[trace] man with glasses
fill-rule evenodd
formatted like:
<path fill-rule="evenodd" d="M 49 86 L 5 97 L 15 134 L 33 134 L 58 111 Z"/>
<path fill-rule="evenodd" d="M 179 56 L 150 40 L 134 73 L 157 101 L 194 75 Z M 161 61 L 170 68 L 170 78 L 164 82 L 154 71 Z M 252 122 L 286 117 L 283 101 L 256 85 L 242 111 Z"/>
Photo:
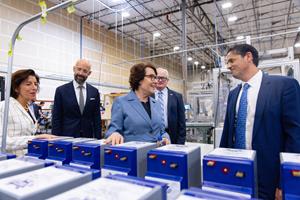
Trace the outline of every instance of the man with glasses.
<path fill-rule="evenodd" d="M 157 82 L 156 87 L 157 91 L 155 93 L 155 98 L 160 104 L 162 119 L 166 132 L 168 132 L 170 136 L 172 144 L 184 144 L 186 136 L 185 113 L 183 99 L 181 94 L 169 89 L 167 86 L 169 81 L 169 75 L 167 70 L 162 68 L 157 68 Z"/>
<path fill-rule="evenodd" d="M 74 80 L 57 88 L 55 94 L 54 105 L 52 113 L 52 132 L 54 135 L 65 136 L 78 137 L 101 138 L 101 127 L 100 104 L 100 96 L 97 88 L 96 88 L 85 82 L 91 73 L 91 66 L 89 62 L 84 59 L 78 60 L 73 68 L 74 76 Z"/>

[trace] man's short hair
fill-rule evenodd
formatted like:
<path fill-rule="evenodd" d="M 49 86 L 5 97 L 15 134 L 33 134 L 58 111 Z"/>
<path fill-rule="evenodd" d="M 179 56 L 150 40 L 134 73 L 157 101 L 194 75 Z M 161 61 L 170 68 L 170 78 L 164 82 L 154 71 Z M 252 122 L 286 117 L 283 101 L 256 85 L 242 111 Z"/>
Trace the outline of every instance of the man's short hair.
<path fill-rule="evenodd" d="M 231 52 L 235 53 L 236 54 L 241 55 L 243 58 L 246 54 L 246 53 L 250 52 L 252 54 L 253 58 L 253 62 L 255 66 L 258 66 L 259 61 L 259 57 L 258 52 L 254 47 L 248 44 L 239 44 L 237 45 L 236 45 L 232 47 L 228 50 L 226 55 Z"/>

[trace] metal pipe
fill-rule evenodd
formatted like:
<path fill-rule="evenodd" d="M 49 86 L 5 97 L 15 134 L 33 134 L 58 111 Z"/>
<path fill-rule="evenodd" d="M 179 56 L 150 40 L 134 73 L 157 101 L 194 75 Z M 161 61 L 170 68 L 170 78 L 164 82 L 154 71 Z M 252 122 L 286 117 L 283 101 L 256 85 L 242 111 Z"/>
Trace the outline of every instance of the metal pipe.
<path fill-rule="evenodd" d="M 182 21 L 182 34 L 181 41 L 183 50 L 186 50 L 187 46 L 187 42 L 186 27 L 186 9 L 187 5 L 186 4 L 186 0 L 182 0 L 181 6 L 182 12 L 181 11 Z M 183 96 L 184 102 L 187 102 L 187 94 L 186 89 L 187 83 L 186 85 L 187 77 L 187 51 L 183 51 L 185 52 L 182 52 L 182 65 L 183 83 Z"/>
<path fill-rule="evenodd" d="M 8 61 L 7 75 L 5 83 L 5 104 L 3 117 L 2 138 L 1 152 L 6 152 L 6 148 L 7 128 L 8 119 L 9 107 L 10 90 L 11 86 L 11 78 L 13 62 L 14 48 L 16 39 L 19 34 L 19 33 L 24 26 L 34 21 L 38 20 L 42 16 L 42 12 L 39 12 L 41 13 L 35 15 L 24 21 L 20 24 L 19 25 L 14 32 L 14 33 L 11 40 L 11 56 L 9 56 Z M 61 8 L 67 7 L 69 5 L 78 1 L 79 0 L 70 0 L 54 6 L 46 10 L 47 13 L 49 13 Z"/>
<path fill-rule="evenodd" d="M 242 39 L 244 40 L 237 40 L 221 43 L 216 44 L 206 45 L 199 47 L 189 49 L 173 52 L 166 53 L 152 56 L 150 56 L 142 58 L 129 60 L 118 63 L 115 63 L 115 65 L 118 65 L 126 63 L 132 63 L 136 61 L 146 60 L 148 59 L 161 57 L 176 54 L 180 54 L 184 52 L 196 51 L 208 48 L 210 49 L 214 47 L 217 47 L 226 45 L 230 45 L 238 43 L 246 42 L 246 39 Z M 251 37 L 251 41 L 253 40 L 257 40 L 265 38 L 273 37 L 282 35 L 296 33 L 300 32 L 300 30 L 293 30 L 295 31 L 284 32 L 270 35 L 255 37 Z"/>
<path fill-rule="evenodd" d="M 83 52 L 82 54 L 83 50 L 83 17 L 80 17 L 80 59 L 82 59 L 82 56 Z"/>

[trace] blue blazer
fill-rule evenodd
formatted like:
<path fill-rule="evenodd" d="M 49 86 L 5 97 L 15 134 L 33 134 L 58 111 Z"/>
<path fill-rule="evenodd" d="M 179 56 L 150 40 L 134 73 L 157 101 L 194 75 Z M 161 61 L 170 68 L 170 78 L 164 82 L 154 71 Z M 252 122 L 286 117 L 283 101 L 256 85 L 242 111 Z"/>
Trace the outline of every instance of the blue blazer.
<path fill-rule="evenodd" d="M 77 101 L 75 92 L 74 87 L 72 82 L 60 86 L 56 89 L 54 102 L 54 106 L 52 112 L 52 133 L 56 135 L 63 136 L 82 137 L 97 138 L 101 138 L 101 127 L 100 104 L 100 98 L 98 90 L 94 87 L 88 84 L 87 85 L 87 97 L 83 113 L 82 115 Z"/>
<path fill-rule="evenodd" d="M 161 137 L 165 137 L 169 138 L 168 134 L 163 130 L 163 123 L 161 119 L 160 110 L 159 112 L 160 106 L 156 100 L 149 96 L 150 105 L 151 109 L 151 119 L 140 101 L 133 90 L 126 95 L 116 98 L 113 104 L 112 109 L 112 117 L 111 122 L 106 133 L 106 137 L 109 137 L 113 132 L 117 132 L 121 134 L 124 138 L 124 142 L 133 141 L 139 141 L 154 142 L 159 141 Z"/>
<path fill-rule="evenodd" d="M 258 183 L 259 191 L 259 197 L 263 199 L 274 199 L 275 191 L 276 187 L 279 187 L 280 171 L 280 163 L 279 152 L 300 152 L 300 88 L 298 82 L 294 79 L 281 76 L 271 76 L 264 74 L 258 96 L 253 130 L 252 143 L 252 149 L 257 151 L 257 156 Z M 225 120 L 223 133 L 220 145 L 222 147 L 234 148 L 235 128 L 236 105 L 241 85 L 240 85 L 229 93 L 227 109 Z"/>

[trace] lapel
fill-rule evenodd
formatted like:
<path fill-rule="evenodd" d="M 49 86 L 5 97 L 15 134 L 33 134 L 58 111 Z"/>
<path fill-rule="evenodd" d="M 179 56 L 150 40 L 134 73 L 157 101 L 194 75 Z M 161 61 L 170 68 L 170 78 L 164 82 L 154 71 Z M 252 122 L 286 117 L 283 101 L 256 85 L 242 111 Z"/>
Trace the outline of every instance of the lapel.
<path fill-rule="evenodd" d="M 69 88 L 70 86 L 69 91 L 71 92 L 71 96 L 66 98 L 72 98 L 70 99 L 71 101 L 72 102 L 76 102 L 76 109 L 77 113 L 79 113 L 81 115 L 79 104 L 79 102 L 77 100 L 76 96 L 76 92 L 74 88 L 73 81 L 75 81 L 74 79 L 71 83 L 70 81 Z"/>
<path fill-rule="evenodd" d="M 91 96 L 89 88 L 90 87 L 86 82 L 86 95 L 85 104 L 83 112 L 83 115 L 87 109 L 88 105 L 90 101 Z"/>
<path fill-rule="evenodd" d="M 33 125 L 33 121 L 29 115 L 20 103 L 15 99 L 11 97 L 10 101 L 14 102 L 12 103 L 16 105 L 17 109 L 19 109 L 23 116 L 24 117 L 28 119 L 26 120 L 29 120 Z M 31 113 L 32 115 L 32 112 Z"/>
<path fill-rule="evenodd" d="M 149 97 L 150 104 L 151 114 L 151 120 L 150 118 L 151 122 L 151 125 L 153 125 L 154 121 L 153 120 L 157 117 L 154 115 L 158 115 L 156 114 L 157 110 L 158 109 L 155 109 L 156 100 L 152 98 Z M 148 117 L 148 114 L 147 115 Z"/>
<path fill-rule="evenodd" d="M 131 91 L 127 96 L 128 101 L 130 105 L 147 123 L 151 126 L 151 120 L 148 114 L 144 108 L 142 104 L 136 95 L 134 91 Z M 151 109 L 151 114 L 152 116 L 153 109 L 151 105 L 151 101 L 150 103 Z"/>
<path fill-rule="evenodd" d="M 259 129 L 261 121 L 262 121 L 263 113 L 265 106 L 266 100 L 267 102 L 267 97 L 271 95 L 270 94 L 271 90 L 269 86 L 270 82 L 268 79 L 268 75 L 264 74 L 263 75 L 262 82 L 260 88 L 257 99 L 257 103 L 256 108 L 254 121 L 253 132 L 253 137 L 252 141 L 253 141 Z"/>
<path fill-rule="evenodd" d="M 171 113 L 171 108 L 172 102 L 174 98 L 174 94 L 173 91 L 168 88 L 168 93 L 167 108 L 167 113 Z"/>
<path fill-rule="evenodd" d="M 231 108 L 230 113 L 231 118 L 230 119 L 233 123 L 234 124 L 235 124 L 236 108 L 238 98 L 240 91 L 242 87 L 242 84 L 239 84 L 236 89 L 235 88 L 232 92 L 232 99 L 230 107 Z"/>

